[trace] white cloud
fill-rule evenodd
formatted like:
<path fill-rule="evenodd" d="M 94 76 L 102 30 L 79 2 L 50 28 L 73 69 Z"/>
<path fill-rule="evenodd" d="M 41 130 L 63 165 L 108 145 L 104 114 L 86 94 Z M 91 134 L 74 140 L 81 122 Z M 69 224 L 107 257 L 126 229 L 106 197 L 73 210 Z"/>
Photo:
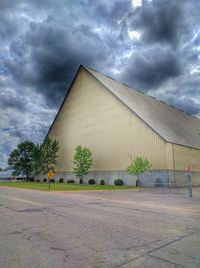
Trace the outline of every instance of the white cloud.
<path fill-rule="evenodd" d="M 142 6 L 142 0 L 132 0 L 132 4 L 134 8 Z"/>
<path fill-rule="evenodd" d="M 194 73 L 200 74 L 200 66 L 193 66 L 190 72 L 190 74 L 196 74 Z"/>
<path fill-rule="evenodd" d="M 128 32 L 130 39 L 134 40 L 133 39 L 139 40 L 141 35 L 141 33 L 137 31 L 128 31 Z"/>

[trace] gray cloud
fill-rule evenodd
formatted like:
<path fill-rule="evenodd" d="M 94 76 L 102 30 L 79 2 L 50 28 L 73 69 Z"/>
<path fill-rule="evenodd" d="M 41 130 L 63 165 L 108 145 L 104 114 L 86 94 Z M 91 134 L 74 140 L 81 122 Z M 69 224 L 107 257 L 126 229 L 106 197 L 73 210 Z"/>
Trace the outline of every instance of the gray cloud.
<path fill-rule="evenodd" d="M 147 91 L 151 88 L 160 86 L 163 82 L 169 78 L 175 77 L 181 74 L 182 68 L 181 59 L 177 59 L 177 54 L 169 48 L 163 48 L 160 46 L 155 46 L 148 48 L 144 51 L 138 50 L 137 52 L 133 53 L 128 62 L 128 66 L 122 66 L 122 70 L 121 75 L 123 80 L 131 84 L 134 84 L 135 87 Z"/>
<path fill-rule="evenodd" d="M 4 61 L 4 67 L 12 77 L 13 80 L 18 84 L 22 84 L 26 86 L 32 87 L 37 91 L 43 94 L 53 105 L 53 103 L 58 107 L 56 102 L 59 97 L 63 97 L 71 79 L 80 64 L 93 65 L 100 66 L 102 63 L 111 61 L 112 55 L 111 57 L 110 49 L 104 42 L 97 33 L 94 32 L 89 26 L 82 24 L 75 26 L 72 29 L 71 25 L 61 25 L 57 19 L 48 17 L 46 20 L 41 23 L 30 23 L 28 31 L 24 34 L 23 38 L 16 39 L 10 43 L 10 57 Z"/>
<path fill-rule="evenodd" d="M 54 1 L 50 0 L 40 1 L 24 1 L 0 0 L 0 106 L 2 110 L 0 120 L 0 159 L 0 165 L 6 165 L 5 159 L 11 150 L 22 140 L 28 139 L 38 142 L 43 139 L 68 88 L 80 64 L 85 64 L 148 93 L 193 114 L 200 115 L 199 77 L 200 71 L 200 47 L 199 12 L 198 1 L 143 0 L 142 6 L 135 8 L 130 0 L 120 1 L 109 1 L 105 0 L 97 1 L 88 0 L 70 1 Z M 136 31 L 140 34 L 140 38 L 135 38 L 130 35 L 131 31 Z"/>
<path fill-rule="evenodd" d="M 146 0 L 141 7 L 130 11 L 122 20 L 121 27 L 120 38 L 130 50 L 130 54 L 122 62 L 120 68 L 120 73 L 118 77 L 122 80 L 139 89 L 158 97 L 192 114 L 200 114 L 199 104 L 200 100 L 199 87 L 199 75 L 200 71 L 199 67 L 200 41 L 200 37 L 198 17 L 198 6 L 196 1 L 186 1 L 182 2 L 178 1 L 157 0 L 151 1 Z M 132 38 L 132 42 L 127 38 L 132 30 L 140 33 L 140 38 Z M 196 100 L 193 99 L 194 93 Z"/>

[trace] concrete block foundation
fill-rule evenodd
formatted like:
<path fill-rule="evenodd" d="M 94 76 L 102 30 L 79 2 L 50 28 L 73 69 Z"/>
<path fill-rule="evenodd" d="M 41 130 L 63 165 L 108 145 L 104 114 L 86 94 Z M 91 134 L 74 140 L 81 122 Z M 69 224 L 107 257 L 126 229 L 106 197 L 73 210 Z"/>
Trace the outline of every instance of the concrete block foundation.
<path fill-rule="evenodd" d="M 177 183 L 177 185 L 183 185 L 187 183 L 187 172 L 178 171 L 174 174 L 173 171 L 161 170 L 151 170 L 151 171 L 141 174 L 138 177 L 143 186 L 150 186 L 154 187 L 157 179 L 160 179 L 162 182 L 167 184 L 169 181 L 173 183 Z M 117 179 L 121 179 L 124 181 L 124 185 L 131 186 L 136 186 L 136 183 L 137 177 L 128 175 L 126 171 L 92 171 L 85 175 L 83 179 L 83 182 L 87 184 L 89 179 L 95 179 L 97 185 L 101 183 L 99 182 L 103 179 L 104 180 L 106 185 L 114 185 L 114 181 Z M 60 178 L 63 178 L 66 183 L 68 179 L 72 179 L 76 182 L 78 183 L 80 181 L 78 180 L 73 172 L 57 172 L 54 177 L 55 181 L 59 181 Z M 198 172 L 192 172 L 192 185 L 195 186 L 200 186 L 200 173 Z M 42 181 L 47 176 L 40 176 L 36 178 Z"/>

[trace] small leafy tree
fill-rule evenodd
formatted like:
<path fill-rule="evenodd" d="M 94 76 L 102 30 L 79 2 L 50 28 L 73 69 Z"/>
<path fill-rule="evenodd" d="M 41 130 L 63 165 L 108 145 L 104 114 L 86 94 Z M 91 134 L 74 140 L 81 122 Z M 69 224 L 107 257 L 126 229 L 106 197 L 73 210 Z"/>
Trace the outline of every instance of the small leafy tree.
<path fill-rule="evenodd" d="M 81 184 L 83 181 L 83 175 L 86 175 L 89 171 L 89 170 L 93 163 L 93 160 L 91 151 L 87 148 L 80 145 L 78 145 L 75 149 L 75 153 L 73 157 L 73 162 L 75 166 L 73 170 L 74 170 L 75 175 L 80 179 L 79 183 Z"/>
<path fill-rule="evenodd" d="M 39 173 L 46 174 L 50 171 L 50 170 L 54 172 L 55 172 L 55 167 L 57 163 L 57 159 L 58 155 L 59 145 L 58 141 L 50 139 L 51 138 L 47 137 L 42 144 L 37 144 L 34 151 L 34 162 L 33 160 L 34 165 L 34 169 L 36 174 L 41 174 Z"/>
<path fill-rule="evenodd" d="M 17 149 L 14 149 L 9 156 L 8 163 L 10 167 L 14 169 L 13 175 L 16 176 L 21 175 L 25 175 L 27 180 L 29 179 L 32 174 L 34 169 L 33 164 L 33 156 L 35 148 L 35 144 L 34 143 L 29 141 L 26 141 L 19 144 L 18 145 Z"/>
<path fill-rule="evenodd" d="M 131 175 L 136 175 L 138 180 L 138 175 L 144 172 L 149 170 L 151 166 L 150 162 L 148 160 L 141 157 L 137 157 L 127 168 L 127 173 Z"/>

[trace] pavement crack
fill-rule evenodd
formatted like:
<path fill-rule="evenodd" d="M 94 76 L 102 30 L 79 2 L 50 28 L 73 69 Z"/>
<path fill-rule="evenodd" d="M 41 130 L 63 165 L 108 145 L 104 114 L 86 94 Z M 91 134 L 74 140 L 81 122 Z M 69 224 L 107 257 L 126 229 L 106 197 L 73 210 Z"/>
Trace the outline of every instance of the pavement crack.
<path fill-rule="evenodd" d="M 67 249 L 55 247 L 51 247 L 50 249 L 58 251 L 65 251 Z"/>
<path fill-rule="evenodd" d="M 188 267 L 172 262 L 167 260 L 159 257 L 148 254 L 150 255 L 147 255 L 155 259 L 160 260 L 169 264 L 172 264 L 176 266 L 174 267 L 186 268 Z"/>
<path fill-rule="evenodd" d="M 194 234 L 194 232 L 192 232 L 186 235 L 181 236 L 176 239 L 161 246 L 154 249 L 155 250 L 148 251 L 148 255 L 150 252 L 150 254 L 165 247 L 170 245 L 176 242 L 180 241 L 180 240 L 190 236 Z"/>
<path fill-rule="evenodd" d="M 13 235 L 18 234 L 22 234 L 22 232 L 20 231 L 15 231 L 8 233 L 8 235 L 12 235 L 15 234 Z"/>
<path fill-rule="evenodd" d="M 155 252 L 168 246 L 178 241 L 180 241 L 180 240 L 190 236 L 194 234 L 194 232 L 192 232 L 186 235 L 181 236 L 176 239 L 173 240 L 161 246 L 155 248 L 155 249 L 147 251 L 147 252 L 140 255 L 136 257 L 125 262 L 120 263 L 122 264 L 116 265 L 116 267 L 121 267 L 125 265 L 142 257 L 146 256 L 150 256 L 150 254 Z"/>
<path fill-rule="evenodd" d="M 17 211 L 12 208 L 3 204 L 0 204 L 0 207 L 2 207 L 14 212 L 15 212 Z"/>
<path fill-rule="evenodd" d="M 35 212 L 39 212 L 43 211 L 43 209 L 35 208 L 27 208 L 29 209 L 18 210 L 15 212 L 29 212 L 30 213 Z"/>

